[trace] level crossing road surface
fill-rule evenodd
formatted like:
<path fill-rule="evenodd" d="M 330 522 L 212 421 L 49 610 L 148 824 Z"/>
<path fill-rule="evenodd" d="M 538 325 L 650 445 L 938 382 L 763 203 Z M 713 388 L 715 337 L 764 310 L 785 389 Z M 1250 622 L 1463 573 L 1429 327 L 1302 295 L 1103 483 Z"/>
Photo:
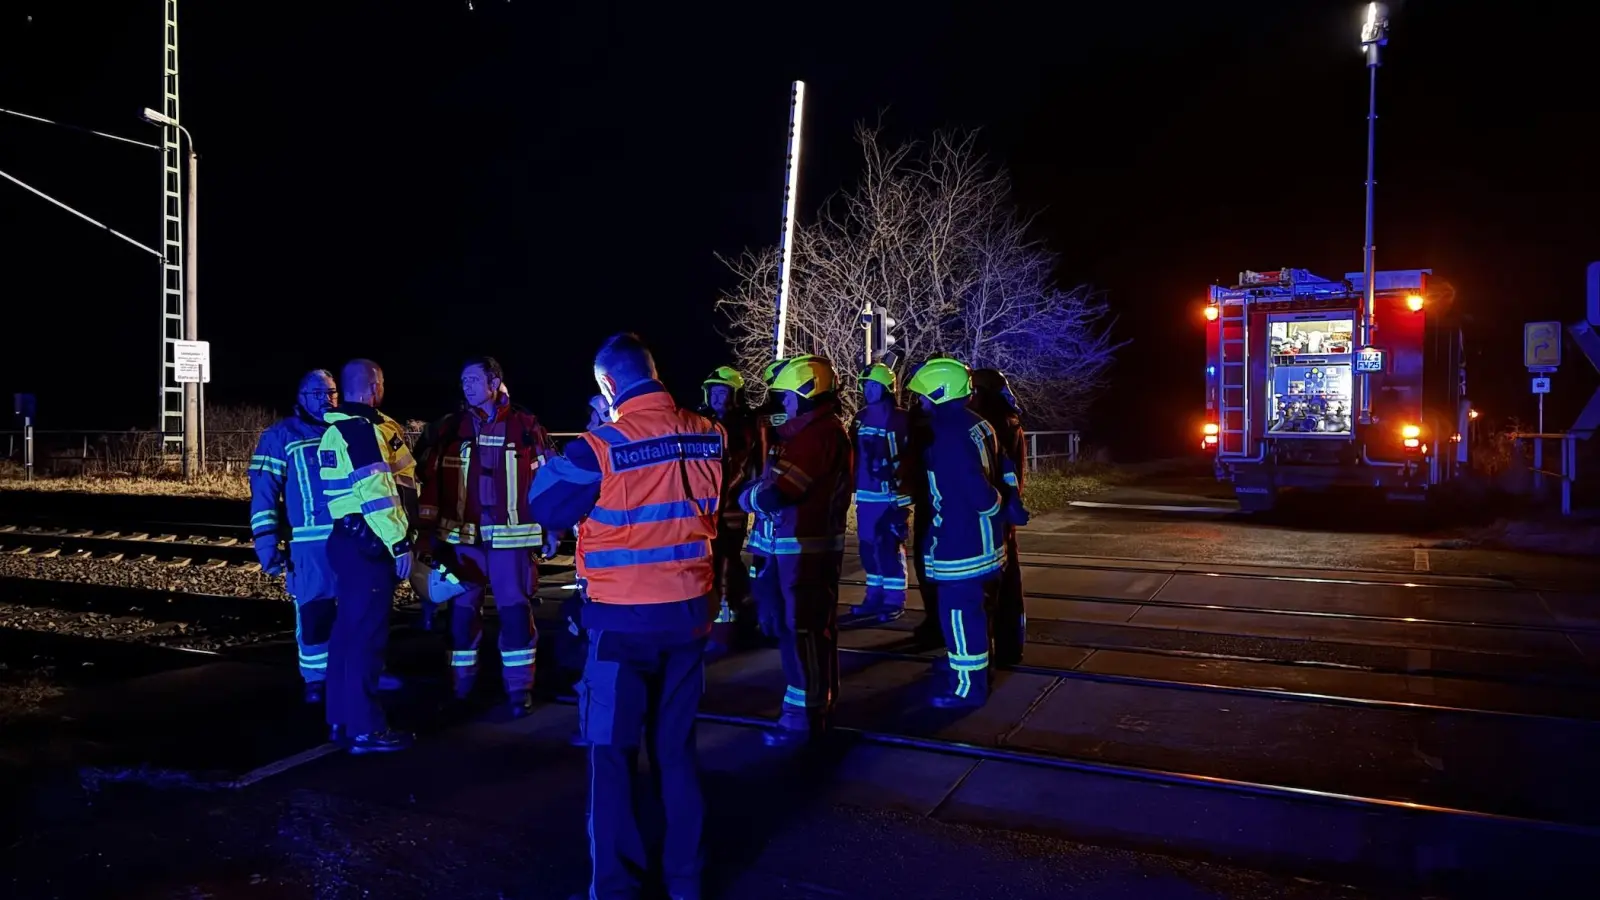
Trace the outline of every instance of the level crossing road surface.
<path fill-rule="evenodd" d="M 1588 594 L 1522 588 L 1508 580 L 1098 559 L 1027 553 L 1029 636 L 1023 667 L 999 674 L 989 706 L 966 714 L 932 710 L 924 700 L 940 653 L 910 643 L 919 593 L 904 620 L 846 628 L 838 739 L 799 756 L 763 749 L 755 726 L 776 716 L 784 685 L 774 651 L 757 649 L 716 662 L 709 670 L 702 739 L 716 811 L 712 867 L 731 897 L 1056 897 L 1065 885 L 1082 897 L 1328 897 L 1360 894 L 1208 865 L 1062 842 L 1162 851 L 1340 882 L 1414 889 L 1441 878 L 1458 893 L 1557 882 L 1600 849 L 1600 779 L 1587 763 L 1600 749 L 1599 607 Z M 10 844 L 0 861 L 18 896 L 357 896 L 561 897 L 584 880 L 583 752 L 566 744 L 576 717 L 559 701 L 516 723 L 444 708 L 440 639 L 400 629 L 390 663 L 410 684 L 394 701 L 396 721 L 425 735 L 412 753 L 351 760 L 323 743 L 319 712 L 299 705 L 289 646 L 259 646 L 65 698 L 57 713 L 70 722 L 14 791 Z M 565 633 L 550 602 L 541 607 L 541 679 L 555 684 L 552 662 Z M 542 596 L 565 597 L 572 571 L 559 563 L 543 567 Z M 845 573 L 842 602 L 861 599 L 861 572 L 853 561 Z"/>
<path fill-rule="evenodd" d="M 194 791 L 102 787 L 94 816 L 59 816 L 0 853 L 0 882 L 7 897 L 429 898 L 563 900 L 584 887 L 588 872 L 585 755 L 565 741 L 577 718 L 570 706 L 549 706 L 513 724 L 466 723 L 424 741 L 410 753 L 380 758 L 331 755 L 242 790 Z M 709 802 L 708 895 L 735 900 L 804 900 L 968 897 L 983 900 L 1048 900 L 1066 896 L 1105 900 L 1350 900 L 1368 895 L 1360 891 L 1238 869 L 959 824 L 930 809 L 916 809 L 879 790 L 872 761 L 836 754 L 797 759 L 771 753 L 751 729 L 708 723 L 699 732 Z M 893 764 L 916 764 L 909 752 Z"/>

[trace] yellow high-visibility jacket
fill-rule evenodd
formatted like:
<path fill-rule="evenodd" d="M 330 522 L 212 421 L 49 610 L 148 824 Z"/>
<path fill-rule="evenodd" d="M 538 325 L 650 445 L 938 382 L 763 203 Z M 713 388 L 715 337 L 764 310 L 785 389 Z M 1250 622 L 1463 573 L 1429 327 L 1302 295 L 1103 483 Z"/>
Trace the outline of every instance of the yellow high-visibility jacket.
<path fill-rule="evenodd" d="M 417 504 L 415 461 L 406 443 L 403 427 L 390 417 L 369 406 L 347 402 L 323 415 L 329 426 L 318 445 L 321 484 L 334 522 L 358 513 L 396 558 L 410 551 L 410 530 Z"/>

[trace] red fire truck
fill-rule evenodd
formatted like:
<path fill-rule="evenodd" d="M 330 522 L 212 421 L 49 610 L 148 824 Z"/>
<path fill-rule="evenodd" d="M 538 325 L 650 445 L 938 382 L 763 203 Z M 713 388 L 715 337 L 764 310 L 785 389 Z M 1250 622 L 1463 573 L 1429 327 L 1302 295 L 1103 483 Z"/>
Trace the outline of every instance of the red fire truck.
<path fill-rule="evenodd" d="M 1422 500 L 1466 468 L 1467 403 L 1462 337 L 1447 309 L 1433 309 L 1426 270 L 1377 271 L 1371 309 L 1367 308 L 1363 272 L 1332 281 L 1303 270 L 1282 269 L 1264 272 L 1243 271 L 1234 287 L 1212 286 L 1204 312 L 1207 332 L 1206 411 L 1201 447 L 1214 454 L 1218 480 L 1232 483 L 1243 511 L 1270 510 L 1284 491 L 1347 493 L 1353 489 L 1372 490 L 1391 500 Z"/>

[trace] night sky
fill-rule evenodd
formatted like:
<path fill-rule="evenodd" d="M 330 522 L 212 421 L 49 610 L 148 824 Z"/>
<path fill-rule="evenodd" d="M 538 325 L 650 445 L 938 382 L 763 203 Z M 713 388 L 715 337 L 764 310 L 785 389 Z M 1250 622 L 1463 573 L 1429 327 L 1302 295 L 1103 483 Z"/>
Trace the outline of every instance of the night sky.
<path fill-rule="evenodd" d="M 855 177 L 854 123 L 882 112 L 893 136 L 911 138 L 942 126 L 982 127 L 982 148 L 1014 174 L 1017 198 L 1062 258 L 1060 280 L 1104 288 L 1129 345 L 1087 432 L 1125 458 L 1190 450 L 1203 395 L 1199 305 L 1207 285 L 1249 268 L 1303 267 L 1331 278 L 1361 268 L 1366 82 L 1358 41 L 1361 2 L 1115 4 L 969 3 L 731 4 L 560 4 L 515 0 L 363 0 L 302 4 L 188 1 L 180 5 L 183 118 L 201 149 L 201 329 L 216 363 L 208 400 L 289 406 L 299 373 L 365 354 L 387 367 L 391 413 L 429 418 L 452 407 L 459 360 L 484 351 L 502 358 L 513 394 L 557 429 L 582 425 L 593 350 L 608 332 L 632 327 L 653 342 L 667 382 L 688 400 L 702 375 L 725 360 L 713 298 L 731 279 L 712 255 L 777 241 L 790 80 L 809 82 L 803 211 Z M 1378 267 L 1430 267 L 1455 286 L 1471 344 L 1469 392 L 1493 420 L 1534 411 L 1519 353 L 1523 320 L 1582 318 L 1583 265 L 1600 257 L 1600 167 L 1595 166 L 1592 32 L 1572 13 L 1508 14 L 1503 4 L 1412 0 L 1391 4 L 1393 28 L 1379 80 Z M 159 280 L 155 260 L 3 181 L 0 185 L 5 333 L 0 349 L 0 391 L 36 390 L 45 428 L 148 427 L 157 407 Z M 0 13 L 0 106 L 152 141 L 160 134 L 136 115 L 160 102 L 161 0 L 22 0 Z M 152 245 L 160 235 L 157 153 L 0 116 L 0 168 Z M 1598 380 L 1571 343 L 1549 402 L 1550 429 L 1566 426 Z"/>

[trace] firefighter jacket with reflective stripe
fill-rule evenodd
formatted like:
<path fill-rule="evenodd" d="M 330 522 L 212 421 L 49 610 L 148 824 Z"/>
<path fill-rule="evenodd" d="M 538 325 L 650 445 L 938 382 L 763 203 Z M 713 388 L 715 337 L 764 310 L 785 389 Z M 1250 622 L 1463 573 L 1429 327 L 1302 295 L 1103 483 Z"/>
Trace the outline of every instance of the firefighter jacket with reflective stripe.
<path fill-rule="evenodd" d="M 420 485 L 419 532 L 453 544 L 483 544 L 496 548 L 530 548 L 540 545 L 544 533 L 530 513 L 527 496 L 536 473 L 555 450 L 536 416 L 525 409 L 506 402 L 497 406 L 492 417 L 472 408 L 444 421 L 418 470 Z"/>
<path fill-rule="evenodd" d="M 931 416 L 929 444 L 923 450 L 928 492 L 933 511 L 929 540 L 925 544 L 924 561 L 927 578 L 936 581 L 955 581 L 995 577 L 1004 564 L 1004 554 L 1001 481 L 1002 464 L 994 430 L 981 416 L 961 404 L 936 407 Z"/>
<path fill-rule="evenodd" d="M 970 406 L 995 429 L 998 446 L 1007 463 L 1003 470 L 1003 481 L 1021 494 L 1026 473 L 1026 436 L 1018 413 L 1001 398 L 986 398 L 974 393 Z"/>
<path fill-rule="evenodd" d="M 830 401 L 787 421 L 775 429 L 776 447 L 761 478 L 747 487 L 741 497 L 741 506 L 756 516 L 747 550 L 778 556 L 798 554 L 842 552 L 852 486 L 852 456 L 849 438 Z"/>
<path fill-rule="evenodd" d="M 712 541 L 716 534 L 718 505 L 722 490 L 725 436 L 720 426 L 702 416 L 678 408 L 666 391 L 654 391 L 623 400 L 615 409 L 616 420 L 580 436 L 599 463 L 599 497 L 578 530 L 577 568 L 592 603 L 619 605 L 648 605 L 674 603 L 709 595 L 713 588 Z"/>
<path fill-rule="evenodd" d="M 251 491 L 251 530 L 253 540 L 271 536 L 287 537 L 293 542 L 324 541 L 329 536 L 333 521 L 321 488 L 317 456 L 318 444 L 328 425 L 298 415 L 275 422 L 263 432 L 251 458 L 248 474 Z"/>
<path fill-rule="evenodd" d="M 909 508 L 912 502 L 905 473 L 911 461 L 909 414 L 890 399 L 865 405 L 857 412 L 850 429 L 851 439 L 855 454 L 855 499 L 857 503 L 880 503 Z"/>
<path fill-rule="evenodd" d="M 400 423 L 370 406 L 348 403 L 326 413 L 324 419 L 329 425 L 318 446 L 319 474 L 330 514 L 335 522 L 349 516 L 359 515 L 396 558 L 410 550 L 410 523 L 414 518 L 417 501 L 414 463 Z"/>

